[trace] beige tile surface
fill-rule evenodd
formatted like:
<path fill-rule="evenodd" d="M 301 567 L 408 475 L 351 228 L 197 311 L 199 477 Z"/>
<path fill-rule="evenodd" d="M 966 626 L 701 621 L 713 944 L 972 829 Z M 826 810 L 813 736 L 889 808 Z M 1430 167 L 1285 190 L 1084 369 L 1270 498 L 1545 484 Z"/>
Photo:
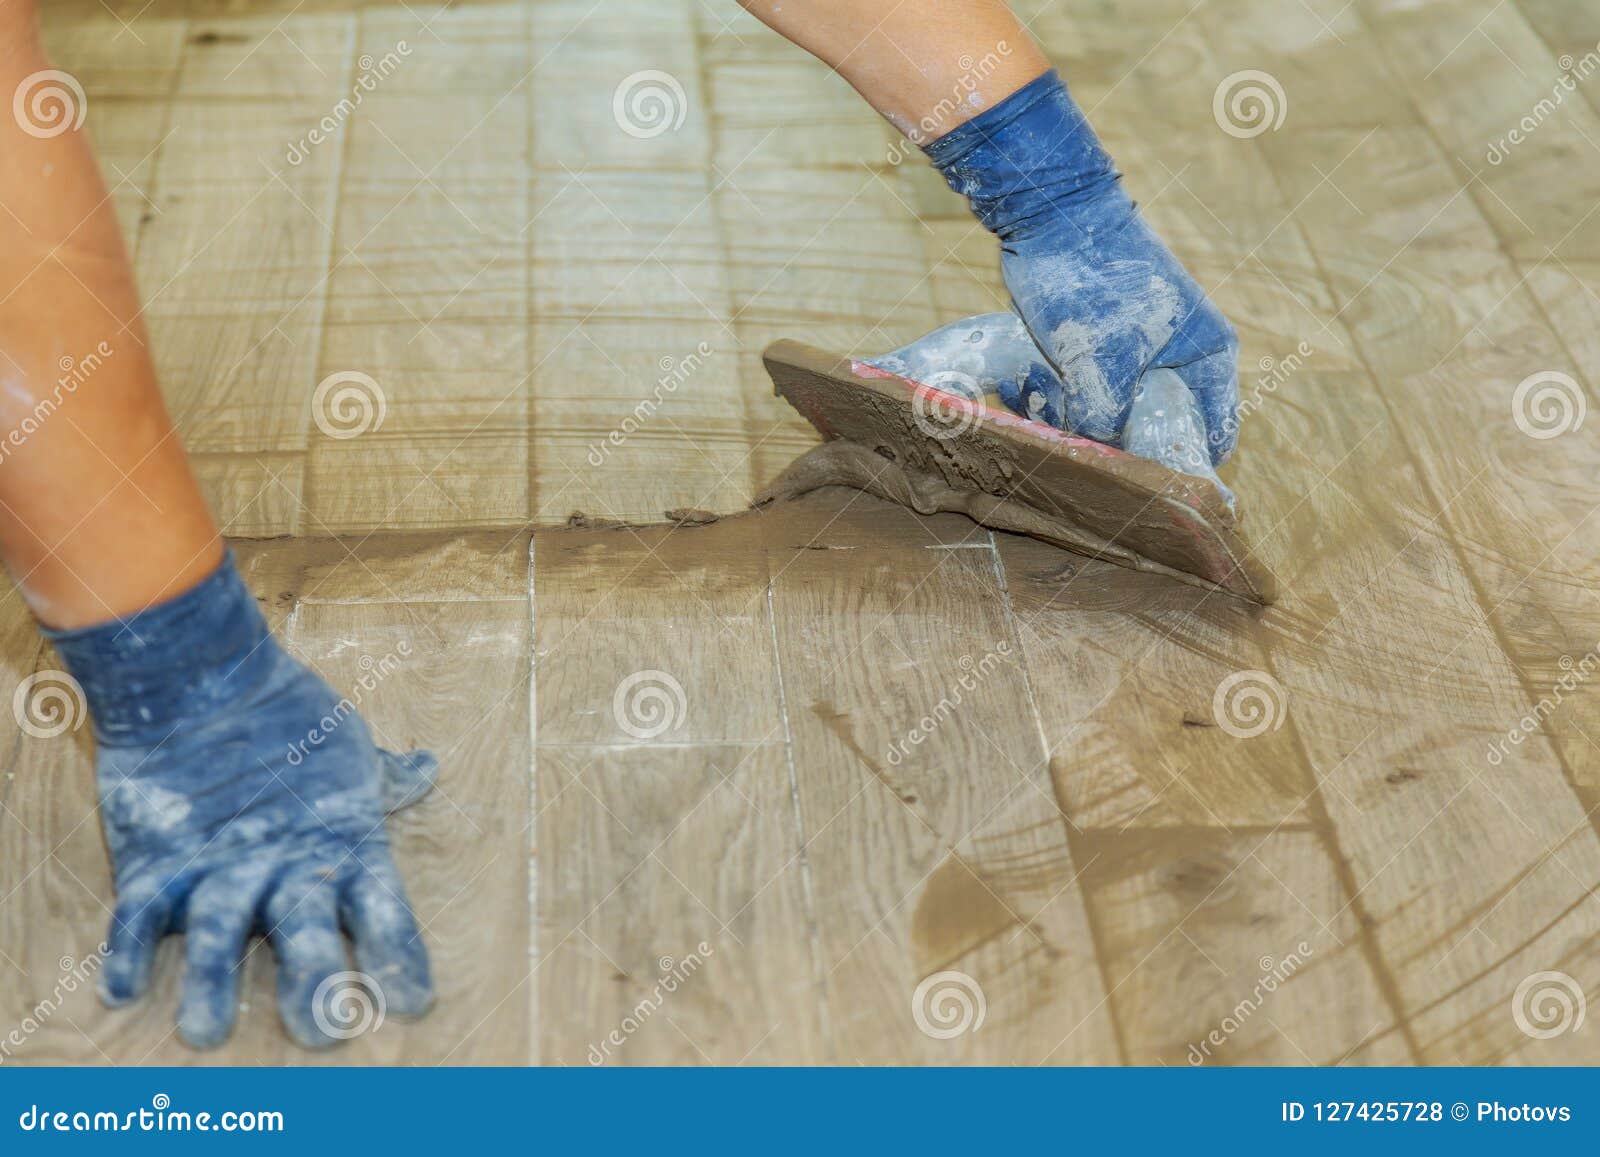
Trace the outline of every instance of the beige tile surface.
<path fill-rule="evenodd" d="M 584 1063 L 692 955 L 697 971 L 606 1063 L 1186 1063 L 1267 976 L 1289 975 L 1259 1016 L 1204 1051 L 1207 1063 L 1596 1063 L 1592 1031 L 1536 1039 L 1510 1013 L 1519 981 L 1555 970 L 1592 995 L 1600 981 L 1600 707 L 1589 677 L 1600 632 L 1593 434 L 1600 293 L 1594 165 L 1600 142 L 1600 75 L 1580 84 L 1498 163 L 1486 154 L 1600 37 L 1595 19 L 1547 0 L 1018 2 L 1093 117 L 1151 218 L 1239 325 L 1250 422 L 1229 476 L 1286 593 L 1266 614 L 1026 541 L 837 491 L 691 530 L 641 526 L 680 506 L 731 516 L 816 435 L 770 392 L 758 355 L 775 338 L 875 353 L 965 314 L 1005 307 L 994 243 L 844 84 L 728 2 L 402 4 L 73 1 L 48 16 L 56 63 L 79 76 L 148 301 L 147 318 L 172 407 L 257 594 L 288 641 L 337 681 L 361 649 L 415 636 L 424 659 L 373 708 L 378 727 L 445 753 L 445 794 L 403 820 L 399 847 L 444 978 L 438 1012 L 332 1055 L 331 1060 Z M 20 1017 L 99 936 L 110 895 L 82 732 L 47 740 L 0 733 L 0 1015 Z M 176 945 L 153 1001 L 130 1014 L 101 1011 L 87 995 L 30 1042 L 25 1062 L 196 1061 L 170 1039 Z M 926 981 L 953 971 L 985 1007 L 983 1030 L 944 1041 L 917 1029 Z M 269 1011 L 270 963 L 259 949 L 248 964 L 252 1010 L 223 1062 L 291 1059 Z M 6 688 L 49 663 L 14 593 L 0 607 Z M 1216 98 L 1255 74 L 1278 128 L 1224 125 Z M 1224 691 L 1245 679 L 1270 719 L 1254 738 L 1224 728 Z M 1558 391 L 1539 412 L 1514 399 L 1534 377 Z"/>

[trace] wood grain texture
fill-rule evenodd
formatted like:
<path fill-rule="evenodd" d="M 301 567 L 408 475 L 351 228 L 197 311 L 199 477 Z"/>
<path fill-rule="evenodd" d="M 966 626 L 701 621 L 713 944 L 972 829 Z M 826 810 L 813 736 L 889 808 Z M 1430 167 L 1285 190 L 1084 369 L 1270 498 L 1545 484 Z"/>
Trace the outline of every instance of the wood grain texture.
<path fill-rule="evenodd" d="M 1532 523 L 1558 543 L 1576 516 L 1552 510 L 1544 487 L 1514 481 L 1540 469 L 1509 412 L 1516 382 L 1541 368 L 1557 346 L 1486 227 L 1477 187 L 1450 170 L 1433 135 L 1459 89 L 1440 85 L 1457 39 L 1423 53 L 1416 38 L 1441 36 L 1441 25 L 1389 10 L 1365 14 L 1404 81 L 1389 86 L 1412 99 L 1421 124 L 1385 123 L 1369 130 L 1321 129 L 1260 137 L 1279 187 L 1339 302 L 1324 329 L 1346 328 L 1363 372 L 1329 379 L 1320 366 L 1286 379 L 1263 412 L 1267 453 L 1241 462 L 1240 486 L 1265 469 L 1266 515 L 1296 542 L 1287 583 L 1330 610 L 1306 621 L 1269 613 L 1269 652 L 1292 698 L 1303 681 L 1318 707 L 1292 713 L 1313 763 L 1325 770 L 1323 796 L 1357 889 L 1349 902 L 1366 916 L 1415 1050 L 1430 1060 L 1551 1062 L 1584 1051 L 1576 1040 L 1540 1049 L 1495 1009 L 1526 974 L 1546 969 L 1569 971 L 1582 987 L 1593 970 L 1594 916 L 1583 898 L 1597 850 L 1585 795 L 1550 732 L 1506 742 L 1540 697 L 1529 639 L 1505 614 L 1539 567 L 1518 566 L 1509 582 L 1496 558 L 1524 558 Z M 1417 904 L 1439 877 L 1453 880 L 1450 904 Z M 1305 483 L 1289 483 L 1295 453 L 1318 464 Z M 1370 737 L 1337 723 L 1375 709 Z M 1469 52 L 1486 38 L 1461 29 Z M 1529 602 L 1548 607 L 1552 596 L 1529 591 Z M 1324 709 L 1329 695 L 1346 701 L 1345 711 Z M 1347 158 L 1330 181 L 1327 158 Z M 1516 511 L 1534 493 L 1538 510 Z M 1509 28 L 1514 57 L 1524 41 Z M 1340 524 L 1367 528 L 1348 538 Z"/>
<path fill-rule="evenodd" d="M 1360 1048 L 1381 1040 L 1374 1057 L 1401 1064 L 1408 1056 L 1344 887 L 1336 838 L 1323 813 L 1315 771 L 1307 763 L 1262 642 L 1258 616 L 1233 600 L 1069 555 L 1025 539 L 1001 538 L 1000 550 L 1059 797 L 1071 822 L 1070 843 L 1083 868 L 1086 903 L 1104 948 L 1111 1002 L 1130 1058 L 1139 1063 L 1343 1063 Z"/>
<path fill-rule="evenodd" d="M 768 574 L 757 526 L 671 531 L 611 530 L 540 534 L 534 542 L 538 700 L 537 788 L 542 1059 L 551 1064 L 816 1063 L 827 1060 L 806 862 L 794 801 L 793 769 L 768 610 Z"/>
<path fill-rule="evenodd" d="M 797 781 L 797 797 L 814 888 L 829 1022 L 839 1063 L 1111 1063 L 1118 1056 L 1064 821 L 1051 790 L 1044 750 L 1028 716 L 1029 687 L 1002 599 L 993 554 L 985 545 L 972 549 L 935 547 L 772 550 L 772 613 Z M 939 974 L 952 972 L 971 1005 L 982 998 L 988 1012 L 981 1032 L 939 1035 Z"/>
<path fill-rule="evenodd" d="M 443 793 L 400 821 L 401 858 L 438 955 L 444 1000 L 422 1026 L 392 1025 L 327 1061 L 610 1063 L 1170 1063 L 1595 1063 L 1592 1031 L 1536 1040 L 1516 1027 L 1511 996 L 1530 973 L 1563 970 L 1592 995 L 1600 981 L 1600 731 L 1593 424 L 1600 409 L 1600 220 L 1591 176 L 1600 146 L 1600 74 L 1579 76 L 1600 35 L 1592 10 L 1556 0 L 1154 0 L 1139 5 L 1020 0 L 1014 6 L 1070 81 L 1148 216 L 1238 326 L 1248 420 L 1227 480 L 1241 493 L 1249 538 L 1284 581 L 1283 602 L 1260 618 L 1194 591 L 840 490 L 692 530 L 621 528 L 685 507 L 731 516 L 817 437 L 772 391 L 759 352 L 779 337 L 856 355 L 884 352 L 947 320 L 1006 306 L 995 246 L 939 178 L 840 81 L 733 4 L 628 0 L 400 4 L 385 0 L 61 0 L 43 14 L 54 61 L 84 85 L 90 129 L 137 264 L 152 345 L 198 476 L 234 536 L 238 558 L 276 629 L 335 678 L 404 637 L 420 652 L 371 703 L 386 736 L 448 750 Z M 24 1019 L 101 940 L 110 896 L 84 729 L 39 739 L 0 714 L 0 1030 Z M 273 1020 L 268 953 L 251 957 L 242 1034 L 223 1052 L 198 1058 L 172 1039 L 177 943 L 148 1005 L 113 1015 L 79 985 L 15 1061 L 300 1063 Z M 912 1001 L 922 980 L 965 972 L 986 997 L 983 1027 L 944 1041 L 918 1029 Z M 670 672 L 687 704 L 679 727 L 644 739 L 620 729 L 612 700 L 631 673 Z M 384 394 L 383 424 L 351 438 L 317 423 L 316 386 L 341 371 L 366 374 Z M 1218 88 L 1249 69 L 1271 74 L 1287 110 L 1277 129 L 1231 134 L 1217 118 Z M 53 663 L 14 593 L 0 605 L 0 694 Z M 1255 672 L 1278 688 L 1276 726 L 1242 739 L 1218 724 L 1218 688 Z M 1542 374 L 1587 420 L 1550 438 L 1518 426 L 1517 388 Z M 630 133 L 616 100 L 631 81 L 656 72 L 668 122 Z M 1002 641 L 1013 653 L 962 685 Z"/>

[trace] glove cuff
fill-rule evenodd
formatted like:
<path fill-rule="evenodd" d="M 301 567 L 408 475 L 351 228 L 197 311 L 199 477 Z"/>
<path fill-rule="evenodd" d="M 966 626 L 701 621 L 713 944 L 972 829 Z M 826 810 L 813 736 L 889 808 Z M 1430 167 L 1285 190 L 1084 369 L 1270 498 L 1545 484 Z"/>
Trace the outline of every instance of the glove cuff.
<path fill-rule="evenodd" d="M 153 744 L 165 739 L 182 721 L 208 714 L 236 698 L 264 678 L 279 650 L 253 597 L 236 570 L 230 550 L 216 571 L 191 590 L 136 614 L 88 628 L 65 631 L 44 630 L 72 676 L 82 685 L 100 744 L 120 746 Z"/>
<path fill-rule="evenodd" d="M 1030 220 L 1056 212 L 1063 203 L 1077 197 L 1092 197 L 1115 187 L 1121 177 L 1059 75 L 1051 70 L 949 133 L 926 145 L 924 151 L 953 190 L 967 198 L 973 211 L 990 231 L 1005 239 Z"/>

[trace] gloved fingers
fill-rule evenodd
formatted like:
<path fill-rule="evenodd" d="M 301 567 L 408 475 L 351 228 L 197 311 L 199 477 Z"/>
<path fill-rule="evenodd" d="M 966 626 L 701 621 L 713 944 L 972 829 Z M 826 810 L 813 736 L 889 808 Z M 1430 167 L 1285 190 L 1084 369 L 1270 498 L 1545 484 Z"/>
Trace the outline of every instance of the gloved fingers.
<path fill-rule="evenodd" d="M 1059 429 L 1065 429 L 1064 394 L 1061 379 L 1041 360 L 1032 364 L 1023 375 L 999 383 L 998 392 L 1001 402 L 1010 410 L 1028 419 Z"/>
<path fill-rule="evenodd" d="M 120 896 L 113 915 L 107 939 L 107 954 L 97 985 L 101 1000 L 110 1007 L 118 1007 L 140 998 L 148 989 L 157 947 L 169 930 L 178 899 L 176 883 L 169 881 L 164 884 L 130 888 Z"/>
<path fill-rule="evenodd" d="M 1138 374 L 1148 353 L 1140 333 L 1123 333 L 1108 336 L 1095 347 L 1053 364 L 1061 381 L 1061 427 L 1074 434 L 1116 446 L 1126 422 Z"/>
<path fill-rule="evenodd" d="M 313 1049 L 328 1047 L 363 1030 L 349 1031 L 346 1003 L 350 984 L 356 976 L 348 970 L 346 947 L 339 927 L 336 885 L 333 870 L 309 866 L 295 870 L 272 890 L 265 908 L 268 936 L 277 957 L 277 992 L 280 1015 L 288 1035 L 300 1046 Z"/>
<path fill-rule="evenodd" d="M 1207 442 L 1211 463 L 1221 465 L 1233 452 L 1237 443 L 1240 422 L 1237 348 L 1228 348 L 1174 368 L 1192 393 L 1205 421 Z"/>
<path fill-rule="evenodd" d="M 379 749 L 385 809 L 391 814 L 418 802 L 431 791 L 437 778 L 438 761 L 432 753 L 424 750 L 414 750 L 403 755 Z"/>
<path fill-rule="evenodd" d="M 388 1010 L 399 1017 L 421 1017 L 432 1007 L 434 992 L 427 950 L 398 872 L 385 852 L 379 857 L 369 857 L 369 862 L 346 881 L 340 897 L 340 908 L 344 926 L 354 942 L 358 967 L 373 980 L 386 1001 Z"/>
<path fill-rule="evenodd" d="M 240 965 L 245 942 L 256 919 L 259 902 L 271 879 L 271 867 L 248 862 L 210 874 L 198 884 L 189 897 L 185 947 L 186 965 L 178 1016 L 179 1035 L 192 1047 L 204 1049 L 218 1046 L 232 1033 L 237 1013 Z"/>
<path fill-rule="evenodd" d="M 1027 390 L 1024 382 L 1016 378 L 1008 378 L 998 383 L 996 391 L 999 400 L 1005 408 L 1019 415 L 1027 416 Z"/>
<path fill-rule="evenodd" d="M 1019 316 L 1008 311 L 973 316 L 949 323 L 888 354 L 866 360 L 869 365 L 909 379 L 976 399 L 988 394 L 1000 380 L 1023 377 L 1028 362 L 1039 356 Z"/>
<path fill-rule="evenodd" d="M 1210 457 L 1206 424 L 1198 402 L 1179 371 L 1154 366 L 1144 373 L 1136 387 L 1127 425 L 1122 436 L 1123 448 L 1131 453 L 1155 460 L 1176 471 L 1208 480 L 1217 488 L 1231 509 L 1236 504 L 1232 492 L 1216 474 Z"/>

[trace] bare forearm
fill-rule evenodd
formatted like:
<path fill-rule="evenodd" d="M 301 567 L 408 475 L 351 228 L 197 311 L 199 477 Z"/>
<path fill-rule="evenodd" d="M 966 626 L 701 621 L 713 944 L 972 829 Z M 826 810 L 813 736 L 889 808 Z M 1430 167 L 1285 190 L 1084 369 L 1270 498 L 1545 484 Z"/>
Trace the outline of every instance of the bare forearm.
<path fill-rule="evenodd" d="M 196 487 L 160 396 L 140 319 L 138 296 L 110 200 L 83 131 L 63 126 L 58 117 L 77 118 L 71 93 L 66 104 L 47 98 L 22 106 L 23 116 L 0 118 L 0 374 L 0 552 L 34 610 L 48 626 L 72 627 L 119 617 L 193 585 L 217 566 L 221 549 L 213 522 Z M 34 95 L 53 82 L 37 75 L 49 67 L 34 35 L 31 3 L 11 0 L 0 6 L 0 92 Z"/>
<path fill-rule="evenodd" d="M 918 145 L 934 139 L 1000 101 L 1050 68 L 1047 59 L 1007 5 L 997 0 L 739 0 L 758 18 L 835 69 L 899 130 Z"/>

